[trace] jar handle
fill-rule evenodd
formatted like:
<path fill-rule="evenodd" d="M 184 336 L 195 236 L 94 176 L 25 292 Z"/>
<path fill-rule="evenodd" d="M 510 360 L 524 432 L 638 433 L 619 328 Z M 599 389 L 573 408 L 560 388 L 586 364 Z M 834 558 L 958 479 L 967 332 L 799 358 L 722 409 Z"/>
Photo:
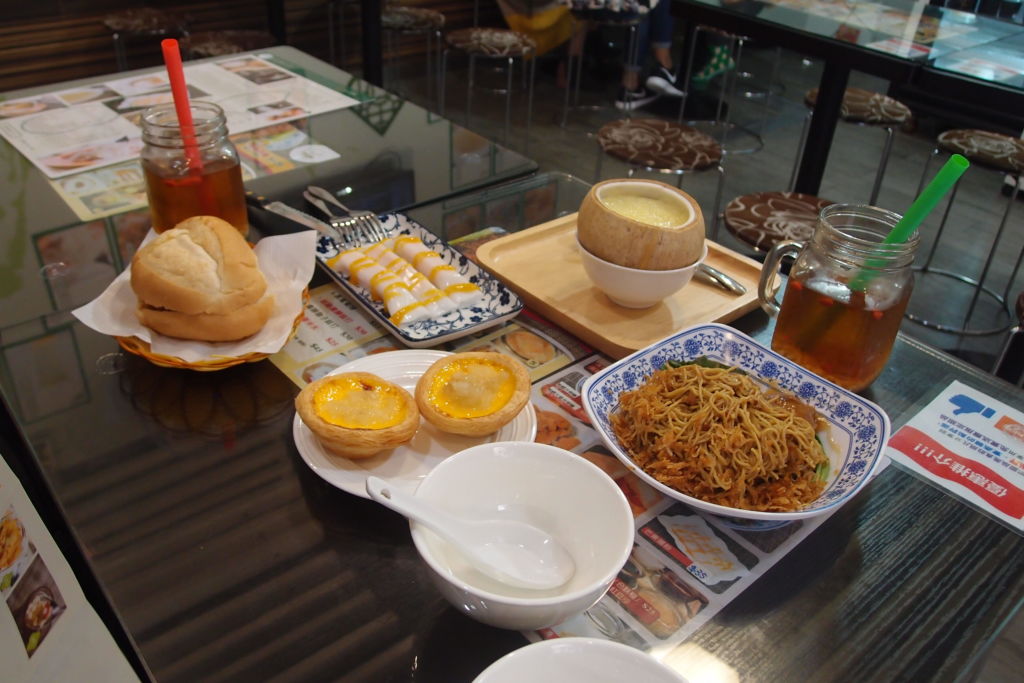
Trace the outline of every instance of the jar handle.
<path fill-rule="evenodd" d="M 767 253 L 764 264 L 761 270 L 758 288 L 758 299 L 763 310 L 769 315 L 773 317 L 777 316 L 780 310 L 780 305 L 772 290 L 772 285 L 778 272 L 782 258 L 788 256 L 795 257 L 804 246 L 801 242 L 789 240 L 779 242 Z"/>

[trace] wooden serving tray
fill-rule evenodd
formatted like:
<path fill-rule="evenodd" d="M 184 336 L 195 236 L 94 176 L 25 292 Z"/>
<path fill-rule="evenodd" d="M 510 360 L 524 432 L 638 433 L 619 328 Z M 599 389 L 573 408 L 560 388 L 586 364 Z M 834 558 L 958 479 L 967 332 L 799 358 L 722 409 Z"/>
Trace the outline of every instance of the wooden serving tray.
<path fill-rule="evenodd" d="M 593 285 L 583 268 L 576 240 L 576 213 L 484 243 L 476 251 L 478 262 L 520 296 L 528 307 L 615 359 L 624 357 L 690 325 L 708 322 L 729 322 L 758 307 L 757 290 L 761 263 L 709 240 L 706 263 L 733 277 L 747 288 L 746 294 L 737 296 L 718 287 L 694 279 L 673 296 L 647 309 L 630 309 L 617 305 Z"/>

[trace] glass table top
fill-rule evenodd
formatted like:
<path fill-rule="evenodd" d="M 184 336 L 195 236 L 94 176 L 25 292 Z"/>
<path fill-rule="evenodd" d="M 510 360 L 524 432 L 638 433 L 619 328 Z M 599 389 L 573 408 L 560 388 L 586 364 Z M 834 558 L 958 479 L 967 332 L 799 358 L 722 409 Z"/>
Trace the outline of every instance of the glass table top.
<path fill-rule="evenodd" d="M 246 181 L 247 190 L 310 212 L 301 196 L 303 188 L 314 183 L 336 193 L 350 208 L 379 211 L 403 210 L 529 174 L 538 168 L 532 160 L 429 111 L 290 47 L 281 46 L 263 52 L 272 62 L 332 88 L 371 94 L 373 99 L 359 105 L 298 120 L 309 137 L 337 153 L 337 158 Z M 58 194 L 55 181 L 50 181 L 5 140 L 0 140 L 0 170 L 6 182 L 0 184 L 0 229 L 8 237 L 0 268 L 0 308 L 4 325 L 62 315 L 96 297 L 130 260 L 135 245 L 150 227 L 146 208 L 83 223 Z M 111 74 L 100 77 L 1 94 L 0 100 L 14 99 L 112 79 Z M 302 229 L 289 222 L 256 221 L 263 228 L 270 225 L 270 232 Z"/>
<path fill-rule="evenodd" d="M 891 0 L 884 2 L 852 0 L 685 0 L 685 3 L 715 7 L 825 39 L 854 44 L 859 47 L 993 82 L 1020 87 L 1024 84 L 1024 24 L 931 5 L 927 1 Z"/>

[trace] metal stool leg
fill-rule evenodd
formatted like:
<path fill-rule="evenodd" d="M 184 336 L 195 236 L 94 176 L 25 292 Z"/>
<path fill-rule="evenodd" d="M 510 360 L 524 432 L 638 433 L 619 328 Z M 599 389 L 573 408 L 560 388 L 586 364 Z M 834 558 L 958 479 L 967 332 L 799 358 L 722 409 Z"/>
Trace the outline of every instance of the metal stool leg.
<path fill-rule="evenodd" d="M 115 60 L 117 71 L 127 71 L 127 62 L 125 45 L 123 36 L 118 32 L 114 32 L 112 38 L 115 55 Z"/>
<path fill-rule="evenodd" d="M 467 88 L 466 102 L 465 125 L 468 129 L 470 126 L 470 114 L 472 93 L 474 85 L 475 55 L 469 54 L 469 64 Z"/>
<path fill-rule="evenodd" d="M 505 144 L 508 144 L 509 138 L 511 114 L 512 87 L 514 63 L 514 58 L 510 57 L 507 60 L 507 73 L 506 98 L 505 115 L 504 138 Z"/>
<path fill-rule="evenodd" d="M 1019 254 L 1003 294 L 1003 302 L 1010 302 L 1011 290 L 1018 275 L 1024 258 L 1024 247 Z M 1020 190 L 1019 183 L 1017 183 L 1012 191 L 1006 213 L 1008 215 Z"/>
<path fill-rule="evenodd" d="M 807 138 L 812 112 L 806 113 L 800 136 L 789 183 L 788 188 L 791 192 L 795 189 L 796 181 Z M 920 195 L 920 187 L 918 193 Z"/>
<path fill-rule="evenodd" d="M 868 204 L 874 206 L 876 203 L 881 186 L 882 180 L 886 170 L 889 157 L 891 152 L 894 136 L 894 129 L 891 125 L 885 127 L 887 135 L 880 162 L 876 175 Z"/>
<path fill-rule="evenodd" d="M 443 117 L 445 112 L 446 96 L 446 84 L 447 62 L 449 50 L 445 48 L 441 53 L 441 64 L 439 76 L 438 101 L 438 112 Z"/>
<path fill-rule="evenodd" d="M 697 33 L 699 27 L 695 26 L 690 32 L 689 39 L 690 45 L 688 58 L 686 64 L 684 81 L 683 82 L 683 95 L 681 98 L 680 108 L 677 123 L 683 123 L 685 119 L 685 108 L 691 87 L 691 80 L 693 63 L 695 56 L 695 48 Z"/>
<path fill-rule="evenodd" d="M 993 260 L 1018 192 L 1015 188 L 1010 197 L 997 231 L 983 268 L 981 274 L 978 279 L 978 283 L 965 316 L 963 326 L 966 329 L 981 293 Z M 1005 295 L 1000 299 L 1000 303 L 1005 305 L 1006 299 Z M 992 332 L 995 333 L 1003 330 L 999 329 Z M 1016 276 L 1016 268 L 1013 275 Z"/>
<path fill-rule="evenodd" d="M 584 39 L 580 41 L 580 54 L 572 55 L 571 42 L 566 61 L 566 89 L 560 126 L 565 127 L 567 123 L 568 113 L 571 107 L 578 105 L 580 83 L 582 72 L 583 56 L 586 42 L 585 37 L 586 25 L 582 23 L 575 29 L 584 32 Z"/>
<path fill-rule="evenodd" d="M 529 151 L 530 134 L 530 130 L 532 115 L 534 92 L 535 72 L 537 59 L 537 55 L 531 53 L 527 91 L 526 135 L 524 145 L 524 154 Z"/>
<path fill-rule="evenodd" d="M 604 155 L 604 149 L 598 140 L 597 147 L 597 156 L 595 166 L 595 174 L 594 183 L 600 182 L 602 175 L 602 170 Z"/>
<path fill-rule="evenodd" d="M 327 18 L 329 46 L 329 55 L 331 63 L 336 66 L 339 64 L 337 59 L 336 44 L 335 29 L 337 6 L 333 0 L 327 4 Z"/>
<path fill-rule="evenodd" d="M 638 63 L 638 51 L 639 47 L 637 37 L 637 28 L 636 24 L 630 24 L 628 28 L 627 55 L 627 64 L 630 66 L 636 66 Z M 627 119 L 632 117 L 633 107 L 628 106 L 626 110 L 626 117 Z M 627 92 L 625 96 L 627 104 L 632 102 L 632 92 Z M 639 72 L 638 74 L 638 82 L 639 80 Z"/>
<path fill-rule="evenodd" d="M 720 162 L 716 168 L 719 176 L 716 189 L 714 209 L 714 215 L 712 229 L 712 237 L 713 241 L 718 241 L 719 223 L 721 209 L 721 204 L 724 186 L 724 180 L 725 170 Z"/>

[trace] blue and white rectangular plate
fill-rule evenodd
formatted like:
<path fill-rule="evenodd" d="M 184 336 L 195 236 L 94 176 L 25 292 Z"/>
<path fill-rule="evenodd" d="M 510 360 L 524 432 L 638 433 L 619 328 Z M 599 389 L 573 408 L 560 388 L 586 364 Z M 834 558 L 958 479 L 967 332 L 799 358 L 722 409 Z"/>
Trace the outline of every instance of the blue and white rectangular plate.
<path fill-rule="evenodd" d="M 499 281 L 437 236 L 415 221 L 403 214 L 388 214 L 380 217 L 385 229 L 393 236 L 408 235 L 419 237 L 425 245 L 480 288 L 484 298 L 474 306 L 458 309 L 436 318 L 422 320 L 399 326 L 391 322 L 383 302 L 374 300 L 369 291 L 352 283 L 327 265 L 327 261 L 342 251 L 332 238 L 322 235 L 318 239 L 316 256 L 327 273 L 337 284 L 350 294 L 361 307 L 407 346 L 413 348 L 430 347 L 493 327 L 514 317 L 523 309 L 520 298 Z"/>
<path fill-rule="evenodd" d="M 881 459 L 891 428 L 889 417 L 879 406 L 814 374 L 731 327 L 719 324 L 702 324 L 685 329 L 611 365 L 589 378 L 583 388 L 583 403 L 592 423 L 610 450 L 641 479 L 662 493 L 711 514 L 748 519 L 779 522 L 811 517 L 834 509 L 849 499 L 870 480 Z M 638 466 L 616 436 L 610 424 L 610 415 L 618 409 L 620 394 L 638 387 L 669 360 L 688 361 L 702 356 L 743 370 L 752 377 L 791 393 L 818 411 L 828 422 L 830 429 L 823 441 L 830 464 L 829 480 L 819 498 L 800 510 L 791 512 L 767 512 L 738 509 L 705 502 L 664 485 Z"/>

